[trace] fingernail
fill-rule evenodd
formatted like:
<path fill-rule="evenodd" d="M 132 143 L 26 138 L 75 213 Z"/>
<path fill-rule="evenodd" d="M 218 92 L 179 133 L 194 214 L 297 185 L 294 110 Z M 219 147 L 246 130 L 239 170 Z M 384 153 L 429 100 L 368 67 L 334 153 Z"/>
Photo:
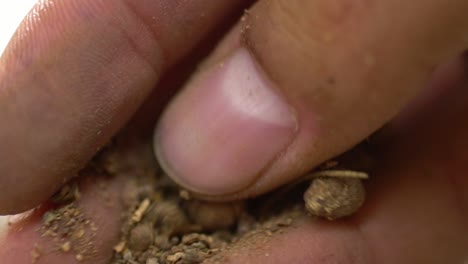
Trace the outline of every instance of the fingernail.
<path fill-rule="evenodd" d="M 285 149 L 291 142 L 297 129 L 297 122 L 291 109 L 253 59 L 247 50 L 239 49 L 222 63 L 205 72 L 200 73 L 174 100 L 163 115 L 158 127 L 155 138 L 155 150 L 162 167 L 176 182 L 193 191 L 209 195 L 220 195 L 240 191 L 253 183 L 260 175 Z"/>

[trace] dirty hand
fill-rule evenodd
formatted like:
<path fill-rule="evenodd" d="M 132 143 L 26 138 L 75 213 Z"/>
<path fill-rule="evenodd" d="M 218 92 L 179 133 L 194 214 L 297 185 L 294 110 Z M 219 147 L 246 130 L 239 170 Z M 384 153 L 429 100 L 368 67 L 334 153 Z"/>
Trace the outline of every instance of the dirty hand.
<path fill-rule="evenodd" d="M 463 172 L 468 159 L 468 124 L 464 121 L 468 113 L 468 85 L 466 59 L 457 57 L 468 47 L 468 2 L 460 0 L 377 1 L 259 0 L 224 37 L 165 110 L 154 135 L 155 151 L 165 170 L 179 184 L 209 199 L 235 199 L 255 196 L 294 180 L 324 161 L 347 150 L 393 119 L 378 144 L 378 166 L 371 176 L 368 201 L 357 215 L 347 220 L 330 223 L 303 219 L 281 234 L 262 240 L 263 244 L 237 251 L 232 263 L 445 263 L 461 263 L 468 247 L 468 178 Z M 160 107 L 171 85 L 156 85 L 161 78 L 226 17 L 244 8 L 242 1 L 176 1 L 44 0 L 39 3 L 24 21 L 0 60 L 0 142 L 0 214 L 20 213 L 43 202 L 80 169 L 126 123 L 152 91 Z M 106 263 L 118 238 L 120 206 L 106 206 L 95 185 L 88 184 L 80 201 L 83 212 L 94 219 L 98 228 L 94 240 L 97 253 L 81 263 Z M 43 239 L 36 231 L 40 216 L 34 214 L 10 230 L 0 249 L 1 263 L 30 263 L 34 244 Z M 51 254 L 39 259 L 36 263 L 73 263 L 74 255 Z M 109 186 L 111 195 L 104 199 L 118 200 L 122 183 L 115 179 Z M 154 120 L 158 112 L 145 112 Z M 394 118 L 407 105 L 406 111 Z"/>

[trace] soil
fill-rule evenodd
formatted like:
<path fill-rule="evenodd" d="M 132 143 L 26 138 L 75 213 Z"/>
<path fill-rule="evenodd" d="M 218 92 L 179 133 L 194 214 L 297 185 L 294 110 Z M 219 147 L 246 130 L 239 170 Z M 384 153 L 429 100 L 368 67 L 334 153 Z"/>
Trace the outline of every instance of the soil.
<path fill-rule="evenodd" d="M 306 209 L 315 206 L 319 216 L 332 219 L 351 214 L 361 205 L 364 199 L 364 189 L 360 181 L 355 179 L 337 179 L 320 177 L 320 181 L 312 184 L 304 197 L 313 201 L 310 206 L 305 206 L 302 194 L 309 185 L 310 180 L 292 185 L 287 188 L 246 201 L 237 201 L 226 203 L 208 202 L 194 199 L 188 191 L 181 189 L 165 175 L 156 162 L 149 142 L 133 142 L 116 140 L 112 145 L 103 151 L 91 162 L 90 167 L 113 177 L 122 176 L 131 179 L 123 190 L 122 201 L 126 209 L 122 216 L 123 224 L 120 233 L 120 240 L 114 247 L 113 264 L 183 264 L 207 262 L 214 263 L 223 263 L 223 252 L 229 249 L 234 249 L 246 239 L 260 233 L 271 235 L 282 230 L 293 223 L 294 219 L 308 213 Z M 94 223 L 84 217 L 75 204 L 75 200 L 80 197 L 80 192 L 76 184 L 70 183 L 59 191 L 51 200 L 60 206 L 44 214 L 42 226 L 38 231 L 45 237 L 50 237 L 61 251 L 74 254 L 78 261 L 85 259 L 97 253 L 93 251 Z M 348 168 L 345 157 L 339 161 L 327 162 L 320 169 L 341 168 L 341 161 Z M 346 214 L 341 215 L 330 214 L 333 210 L 341 208 L 337 201 L 345 201 Z M 31 253 L 33 262 L 42 255 L 38 244 Z M 338 197 L 336 193 L 349 193 L 350 197 Z M 348 190 L 347 182 L 351 182 L 352 187 Z M 315 197 L 310 191 L 320 194 Z M 355 201 L 351 206 L 349 201 Z M 276 198 L 281 197 L 280 203 Z"/>

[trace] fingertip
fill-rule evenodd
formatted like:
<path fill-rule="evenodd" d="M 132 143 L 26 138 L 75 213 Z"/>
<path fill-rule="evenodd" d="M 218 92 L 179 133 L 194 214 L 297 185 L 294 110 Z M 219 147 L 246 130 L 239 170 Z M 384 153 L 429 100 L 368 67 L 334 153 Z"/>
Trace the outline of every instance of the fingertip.
<path fill-rule="evenodd" d="M 175 180 L 193 191 L 209 195 L 220 195 L 241 191 L 254 182 L 259 175 L 288 145 L 293 139 L 298 126 L 294 112 L 264 73 L 260 71 L 253 58 L 246 49 L 240 48 L 220 64 L 215 65 L 196 76 L 166 110 L 159 124 L 155 137 L 155 151 L 161 163 L 168 173 Z"/>

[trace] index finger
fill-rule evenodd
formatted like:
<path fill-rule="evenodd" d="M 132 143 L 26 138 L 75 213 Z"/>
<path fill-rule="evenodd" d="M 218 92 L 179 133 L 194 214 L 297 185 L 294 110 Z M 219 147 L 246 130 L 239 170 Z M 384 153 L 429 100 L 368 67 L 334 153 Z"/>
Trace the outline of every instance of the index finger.
<path fill-rule="evenodd" d="M 38 2 L 20 26 L 0 60 L 0 141 L 3 145 L 0 151 L 0 214 L 16 213 L 31 208 L 50 195 L 88 161 L 93 154 L 126 122 L 161 76 L 164 71 L 186 53 L 227 14 L 241 5 L 243 1 L 218 1 L 200 0 L 196 1 L 144 0 L 129 1 L 99 0 L 68 1 L 64 0 L 43 0 Z"/>

